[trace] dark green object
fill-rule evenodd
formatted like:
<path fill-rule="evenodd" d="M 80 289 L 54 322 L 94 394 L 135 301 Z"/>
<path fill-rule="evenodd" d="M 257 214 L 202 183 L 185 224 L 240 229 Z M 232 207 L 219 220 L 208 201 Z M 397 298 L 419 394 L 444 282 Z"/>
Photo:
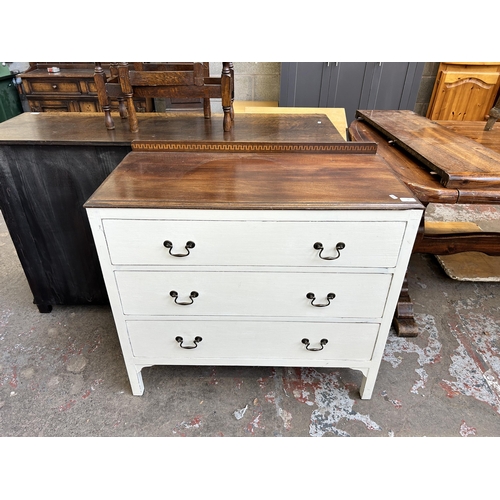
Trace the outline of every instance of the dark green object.
<path fill-rule="evenodd" d="M 17 88 L 14 81 L 15 75 L 11 73 L 7 66 L 0 65 L 0 123 L 7 120 L 22 113 L 23 111 Z"/>

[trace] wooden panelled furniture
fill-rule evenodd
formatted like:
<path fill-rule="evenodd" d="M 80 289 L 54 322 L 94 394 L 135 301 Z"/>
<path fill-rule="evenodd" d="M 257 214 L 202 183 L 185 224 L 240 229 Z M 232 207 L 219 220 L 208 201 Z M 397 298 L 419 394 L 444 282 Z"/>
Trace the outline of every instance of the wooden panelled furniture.
<path fill-rule="evenodd" d="M 94 80 L 94 73 L 95 63 L 87 62 L 29 62 L 29 69 L 19 75 L 22 81 L 21 90 L 25 96 L 32 112 L 101 112 L 102 108 L 99 102 L 97 90 Z M 143 98 L 139 98 L 134 101 L 137 112 L 153 112 L 152 101 Z M 109 78 L 110 74 L 109 63 L 102 63 L 103 70 Z M 110 104 L 112 110 L 118 110 L 118 101 L 113 99 Z M 55 74 L 47 70 L 56 66 L 60 71 Z"/>
<path fill-rule="evenodd" d="M 93 232 L 133 393 L 140 396 L 144 391 L 141 369 L 153 365 L 207 365 L 347 367 L 363 372 L 360 394 L 364 400 L 371 397 L 423 207 L 377 154 L 373 143 L 299 144 L 269 142 L 223 143 L 136 141 L 131 152 L 85 204 Z"/>
<path fill-rule="evenodd" d="M 133 101 L 137 97 L 149 99 L 154 98 L 203 98 L 205 119 L 211 117 L 210 98 L 221 98 L 224 115 L 223 122 L 224 131 L 230 131 L 234 117 L 233 105 L 234 97 L 234 71 L 232 63 L 223 62 L 221 78 L 210 77 L 208 63 L 195 62 L 193 63 L 119 63 L 111 65 L 111 77 L 108 81 L 99 62 L 95 66 L 95 81 L 101 106 L 105 114 L 105 126 L 110 130 L 114 128 L 114 123 L 111 117 L 109 101 L 114 97 L 122 99 L 126 104 L 126 114 L 124 108 L 120 108 L 120 114 L 124 119 L 127 115 L 131 132 L 137 132 L 139 127 Z"/>
<path fill-rule="evenodd" d="M 432 120 L 481 121 L 485 120 L 499 93 L 500 87 L 500 62 L 442 62 L 439 67 L 435 83 L 428 108 L 427 117 Z"/>
<path fill-rule="evenodd" d="M 496 126 L 490 131 L 484 131 L 484 122 L 462 122 L 454 121 L 437 123 L 408 111 L 357 111 L 358 119 L 349 126 L 350 138 L 355 141 L 375 141 L 378 145 L 378 152 L 425 207 L 430 203 L 453 204 L 500 204 L 500 127 Z M 436 255 L 445 255 L 475 251 L 494 256 L 500 255 L 500 232 L 472 232 L 447 234 L 427 230 L 424 218 L 413 251 L 417 253 L 428 253 Z M 416 335 L 418 330 L 414 320 L 412 302 L 405 286 L 396 313 L 395 324 L 400 335 L 409 336 Z"/>

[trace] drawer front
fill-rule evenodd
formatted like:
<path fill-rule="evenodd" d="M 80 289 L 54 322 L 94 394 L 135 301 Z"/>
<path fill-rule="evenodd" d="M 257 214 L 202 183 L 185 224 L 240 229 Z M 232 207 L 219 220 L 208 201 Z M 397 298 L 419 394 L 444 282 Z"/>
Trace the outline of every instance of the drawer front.
<path fill-rule="evenodd" d="M 80 88 L 79 81 L 73 81 L 65 79 L 60 81 L 30 81 L 30 89 L 33 94 L 81 94 L 81 90 Z"/>
<path fill-rule="evenodd" d="M 291 317 L 382 318 L 392 275 L 388 274 L 344 274 L 328 272 L 305 273 L 253 272 L 195 272 L 116 271 L 115 275 L 124 314 L 131 315 L 232 316 Z M 189 305 L 177 304 L 175 300 Z M 311 292 L 315 298 L 307 297 Z M 197 297 L 190 296 L 196 291 Z M 327 298 L 332 293 L 335 298 Z"/>
<path fill-rule="evenodd" d="M 406 224 L 402 221 L 390 222 L 357 222 L 209 221 L 127 220 L 104 219 L 103 223 L 111 261 L 115 265 L 218 265 L 301 266 L 356 267 L 395 267 Z M 315 243 L 322 243 L 324 250 L 314 248 Z M 172 243 L 170 249 L 163 246 L 166 240 Z M 187 242 L 193 242 L 195 247 L 186 249 Z M 177 257 L 170 254 L 184 255 L 189 253 L 186 257 Z"/>
<path fill-rule="evenodd" d="M 320 360 L 371 360 L 379 329 L 379 324 L 326 323 L 231 321 L 128 321 L 127 326 L 130 343 L 134 357 L 163 358 L 164 362 L 170 360 L 177 362 L 196 364 L 196 359 L 218 360 L 219 363 L 238 364 L 245 360 L 269 360 L 270 365 L 280 359 L 289 359 L 304 360 L 304 366 L 312 366 Z M 311 351 L 307 349 L 303 339 L 308 339 Z M 323 339 L 328 340 L 325 345 L 320 344 Z M 201 341 L 195 342 L 195 337 L 201 337 Z M 182 344 L 175 338 L 182 337 Z M 317 351 L 311 349 L 322 349 Z"/>

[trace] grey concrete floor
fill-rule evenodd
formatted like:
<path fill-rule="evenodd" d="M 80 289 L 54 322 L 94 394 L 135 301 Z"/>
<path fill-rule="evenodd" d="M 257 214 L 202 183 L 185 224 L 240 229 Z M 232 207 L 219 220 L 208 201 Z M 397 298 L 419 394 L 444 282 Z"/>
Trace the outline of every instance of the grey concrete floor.
<path fill-rule="evenodd" d="M 399 338 L 392 332 L 388 341 L 372 400 L 360 400 L 358 392 L 361 374 L 348 369 L 303 369 L 264 367 L 154 367 L 143 370 L 146 391 L 142 397 L 132 397 L 110 309 L 105 306 L 56 306 L 50 314 L 41 314 L 32 303 L 32 296 L 4 221 L 0 220 L 0 437 L 84 437 L 182 437 L 274 437 L 344 436 L 363 437 L 500 437 L 500 394 L 484 375 L 500 376 L 500 283 L 455 281 L 447 277 L 433 255 L 413 255 L 409 268 L 409 284 L 420 332 L 417 338 Z M 485 207 L 477 212 L 456 210 L 457 219 L 473 220 L 485 230 L 500 230 L 500 210 Z M 449 207 L 435 207 L 434 217 L 449 217 Z"/>

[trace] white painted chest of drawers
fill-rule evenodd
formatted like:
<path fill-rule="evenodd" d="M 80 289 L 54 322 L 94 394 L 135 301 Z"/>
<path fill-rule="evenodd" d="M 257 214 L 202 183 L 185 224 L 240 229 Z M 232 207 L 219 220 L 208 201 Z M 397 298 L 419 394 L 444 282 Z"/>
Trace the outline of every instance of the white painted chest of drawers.
<path fill-rule="evenodd" d="M 296 155 L 270 155 L 281 176 L 268 170 L 269 154 L 262 161 L 251 155 L 201 155 L 157 153 L 131 153 L 86 204 L 133 393 L 140 396 L 144 391 L 141 368 L 154 365 L 212 365 L 344 367 L 360 370 L 364 375 L 360 393 L 365 400 L 371 397 L 392 319 L 422 212 L 421 207 L 375 155 L 313 155 L 307 169 L 294 167 Z M 381 169 L 380 188 L 368 187 L 363 180 L 352 193 L 346 193 L 346 181 L 338 180 L 347 156 L 368 156 L 359 164 Z M 310 178 L 325 168 L 328 164 L 327 177 L 338 185 L 332 189 Z M 288 190 L 301 174 L 305 190 Z M 359 201 L 362 193 L 369 193 L 369 198 Z M 238 184 L 242 176 L 247 178 L 244 186 Z M 275 182 L 275 189 L 269 189 L 268 182 Z M 318 196 L 318 188 L 326 193 Z"/>

